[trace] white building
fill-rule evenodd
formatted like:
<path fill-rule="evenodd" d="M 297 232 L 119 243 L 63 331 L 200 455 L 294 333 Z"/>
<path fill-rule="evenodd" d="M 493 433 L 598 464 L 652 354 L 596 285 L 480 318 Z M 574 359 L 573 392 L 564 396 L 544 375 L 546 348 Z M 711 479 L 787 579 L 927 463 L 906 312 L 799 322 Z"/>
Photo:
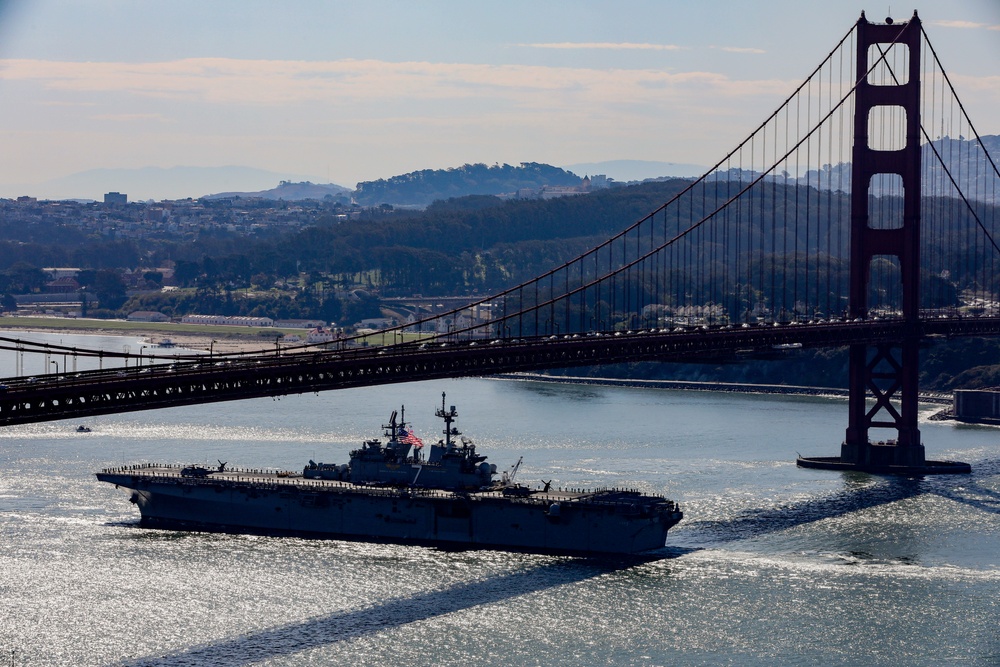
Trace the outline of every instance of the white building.
<path fill-rule="evenodd" d="M 275 324 L 273 318 L 263 317 L 235 316 L 203 315 L 198 314 L 185 315 L 181 320 L 182 323 L 191 324 L 232 326 L 265 327 L 271 327 Z"/>

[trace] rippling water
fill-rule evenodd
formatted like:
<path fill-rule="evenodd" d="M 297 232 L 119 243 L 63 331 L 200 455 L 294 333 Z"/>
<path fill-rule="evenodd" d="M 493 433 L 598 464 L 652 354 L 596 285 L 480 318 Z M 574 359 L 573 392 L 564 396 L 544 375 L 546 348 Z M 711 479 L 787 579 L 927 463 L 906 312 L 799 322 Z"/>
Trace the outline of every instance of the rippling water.
<path fill-rule="evenodd" d="M 75 434 L 76 421 L 0 429 L 0 664 L 31 665 L 879 665 L 1000 665 L 1000 430 L 924 421 L 921 428 L 930 456 L 972 462 L 973 475 L 899 479 L 796 469 L 795 454 L 836 454 L 846 423 L 846 402 L 816 398 L 726 395 L 493 380 L 465 380 L 422 383 L 93 418 L 89 434 Z M 142 530 L 124 493 L 94 480 L 94 470 L 127 461 L 216 462 L 252 467 L 298 468 L 307 460 L 343 461 L 362 438 L 376 434 L 390 411 L 403 403 L 420 436 L 433 438 L 440 424 L 432 415 L 444 390 L 461 415 L 458 425 L 500 469 L 525 456 L 518 480 L 530 484 L 552 478 L 556 486 L 631 485 L 681 501 L 687 519 L 669 533 L 668 546 L 647 561 L 606 561 L 484 551 L 454 552 L 418 547 Z"/>

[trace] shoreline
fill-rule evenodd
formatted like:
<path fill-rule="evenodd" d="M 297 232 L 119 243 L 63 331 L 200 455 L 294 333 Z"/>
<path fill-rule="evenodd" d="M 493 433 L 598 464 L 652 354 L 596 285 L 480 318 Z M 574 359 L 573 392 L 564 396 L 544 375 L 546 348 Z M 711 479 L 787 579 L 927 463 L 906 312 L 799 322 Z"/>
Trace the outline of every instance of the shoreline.
<path fill-rule="evenodd" d="M 680 390 L 687 391 L 703 391 L 723 393 L 769 394 L 813 396 L 847 398 L 849 394 L 849 389 L 795 385 L 785 385 L 738 383 L 711 381 L 656 380 L 611 378 L 602 378 L 575 376 L 558 376 L 539 373 L 513 373 L 502 376 L 511 379 L 516 379 L 568 384 L 610 386 Z M 951 406 L 953 401 L 952 395 L 938 392 L 926 392 L 919 395 L 920 402 Z"/>
<path fill-rule="evenodd" d="M 258 328 L 233 328 L 237 331 L 219 331 L 217 327 L 205 332 L 178 327 L 201 326 L 189 325 L 157 326 L 153 323 L 130 323 L 112 320 L 72 320 L 77 326 L 65 326 L 65 318 L 52 318 L 52 324 L 38 322 L 39 318 L 32 318 L 31 323 L 13 323 L 14 318 L 0 318 L 0 335 L 6 334 L 11 338 L 16 338 L 18 333 L 33 333 L 63 335 L 133 337 L 142 341 L 148 348 L 168 356 L 172 349 L 225 353 L 255 352 L 274 349 L 276 334 L 291 335 L 287 329 L 276 329 L 266 337 L 262 336 Z M 165 347 L 158 345 L 164 340 L 168 340 L 174 345 Z M 303 329 L 296 332 L 303 335 L 307 332 Z M 115 326 L 126 323 L 131 326 Z"/>

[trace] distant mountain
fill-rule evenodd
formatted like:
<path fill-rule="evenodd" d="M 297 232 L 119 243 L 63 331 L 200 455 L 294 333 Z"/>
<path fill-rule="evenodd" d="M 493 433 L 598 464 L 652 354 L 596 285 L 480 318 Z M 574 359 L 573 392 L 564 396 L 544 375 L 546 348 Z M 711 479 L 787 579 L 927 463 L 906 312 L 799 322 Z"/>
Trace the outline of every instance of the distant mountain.
<path fill-rule="evenodd" d="M 320 200 L 330 197 L 341 200 L 350 201 L 353 190 L 336 184 L 315 184 L 309 181 L 299 182 L 281 181 L 278 186 L 270 189 L 253 192 L 227 192 L 208 195 L 203 199 L 220 199 L 238 197 L 248 198 L 252 197 L 271 200 L 295 201 L 309 199 Z"/>
<path fill-rule="evenodd" d="M 496 195 L 516 192 L 522 189 L 536 189 L 545 186 L 579 186 L 583 180 L 575 174 L 553 166 L 537 163 L 522 163 L 516 167 L 507 164 L 488 166 L 484 164 L 467 164 L 460 167 L 441 170 L 422 170 L 378 180 L 358 183 L 354 198 L 361 205 L 385 204 L 424 207 L 436 201 L 473 195 Z"/>
<path fill-rule="evenodd" d="M 240 166 L 202 167 L 179 166 L 170 168 L 150 167 L 131 169 L 97 169 L 80 172 L 34 185 L 22 185 L 13 196 L 26 195 L 47 199 L 83 199 L 102 200 L 105 193 L 113 191 L 127 194 L 130 201 L 195 198 L 215 192 L 267 190 L 280 181 L 308 181 L 309 177 Z"/>
<path fill-rule="evenodd" d="M 695 177 L 700 176 L 706 172 L 708 168 L 701 165 L 641 160 L 612 160 L 607 161 L 566 165 L 563 168 L 576 174 L 592 176 L 596 174 L 602 174 L 621 182 L 627 182 L 640 181 L 665 177 Z"/>

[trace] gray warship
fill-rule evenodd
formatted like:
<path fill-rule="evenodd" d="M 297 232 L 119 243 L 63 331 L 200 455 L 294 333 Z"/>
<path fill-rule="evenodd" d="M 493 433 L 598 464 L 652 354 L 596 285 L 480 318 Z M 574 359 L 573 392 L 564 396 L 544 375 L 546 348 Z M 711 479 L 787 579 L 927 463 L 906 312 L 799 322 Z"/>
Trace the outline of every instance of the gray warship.
<path fill-rule="evenodd" d="M 628 489 L 562 490 L 547 484 L 533 490 L 514 481 L 521 461 L 501 474 L 454 425 L 458 415 L 455 407 L 445 408 L 445 394 L 436 416 L 444 420 L 443 436 L 425 455 L 423 444 L 405 421 L 405 411 L 394 412 L 383 428 L 383 439 L 369 439 L 351 453 L 348 464 L 327 464 L 310 461 L 301 472 L 235 469 L 220 461 L 218 466 L 141 464 L 106 469 L 96 473 L 97 479 L 127 491 L 140 513 L 140 526 L 149 528 L 285 535 L 442 546 L 448 548 L 489 548 L 548 553 L 585 554 L 635 554 L 664 547 L 668 530 L 682 519 L 682 513 L 674 501 Z"/>

